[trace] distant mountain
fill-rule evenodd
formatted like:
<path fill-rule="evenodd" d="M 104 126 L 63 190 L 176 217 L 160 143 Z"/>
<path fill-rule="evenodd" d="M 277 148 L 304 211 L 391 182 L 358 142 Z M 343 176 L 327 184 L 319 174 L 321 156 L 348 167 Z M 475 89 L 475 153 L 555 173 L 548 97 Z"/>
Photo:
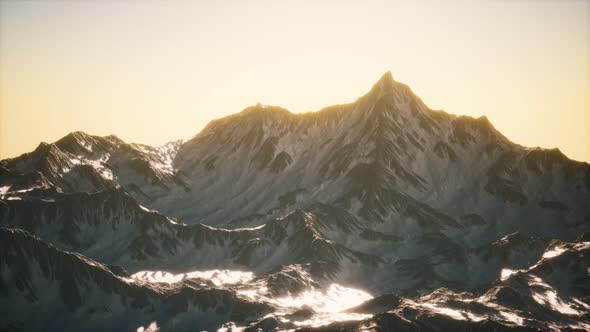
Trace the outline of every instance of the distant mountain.
<path fill-rule="evenodd" d="M 259 328 L 263 330 L 305 328 L 360 330 L 372 325 L 378 330 L 473 330 L 589 328 L 587 241 L 590 227 L 590 164 L 570 160 L 557 149 L 526 148 L 509 141 L 484 116 L 477 119 L 430 110 L 406 85 L 395 81 L 388 72 L 366 94 L 350 104 L 332 106 L 314 113 L 296 114 L 275 106 L 257 105 L 213 122 L 190 140 L 172 142 L 160 147 L 126 143 L 115 136 L 99 137 L 80 132 L 71 133 L 53 144 L 42 143 L 32 152 L 0 162 L 0 221 L 2 241 L 0 256 L 0 303 L 16 303 L 13 314 L 0 316 L 0 329 L 43 330 L 74 330 L 82 320 L 87 328 L 110 325 L 113 329 L 147 327 L 153 320 L 164 330 Z M 63 294 L 30 295 L 80 270 L 85 271 L 69 292 L 88 292 L 93 307 L 89 310 L 80 300 L 69 306 Z M 192 303 L 170 313 L 166 300 L 182 287 L 191 299 L 202 304 L 197 310 Z M 126 298 L 128 292 L 149 298 L 149 309 L 113 303 L 115 294 Z M 252 272 L 252 277 L 227 284 L 211 283 L 213 270 L 222 280 Z M 217 300 L 226 304 L 213 319 L 200 318 Z M 508 306 L 494 292 L 521 294 Z M 39 310 L 45 314 L 33 326 L 25 317 Z M 232 314 L 234 303 L 253 315 Z M 351 302 L 349 312 L 339 306 L 326 307 L 331 303 Z M 111 318 L 94 313 L 103 309 L 118 314 Z M 117 291 L 100 286 L 101 282 L 117 285 Z"/>

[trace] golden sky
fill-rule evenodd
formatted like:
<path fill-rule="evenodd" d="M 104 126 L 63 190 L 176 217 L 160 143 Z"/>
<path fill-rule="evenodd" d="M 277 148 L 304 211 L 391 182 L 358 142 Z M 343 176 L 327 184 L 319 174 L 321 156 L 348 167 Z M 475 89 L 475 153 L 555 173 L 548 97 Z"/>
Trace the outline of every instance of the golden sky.
<path fill-rule="evenodd" d="M 169 141 L 193 136 L 211 120 L 239 111 L 258 102 L 286 107 L 293 112 L 313 111 L 329 105 L 350 102 L 366 92 L 385 71 L 390 70 L 396 80 L 408 84 L 431 108 L 475 116 L 486 115 L 498 129 L 515 142 L 526 146 L 557 147 L 572 159 L 590 161 L 590 1 L 578 0 L 384 1 L 262 1 L 141 1 L 137 0 L 23 1 L 0 0 L 0 158 L 12 157 L 34 149 L 40 141 L 52 142 L 76 129 L 99 135 L 115 134 L 127 141 L 157 145 Z"/>

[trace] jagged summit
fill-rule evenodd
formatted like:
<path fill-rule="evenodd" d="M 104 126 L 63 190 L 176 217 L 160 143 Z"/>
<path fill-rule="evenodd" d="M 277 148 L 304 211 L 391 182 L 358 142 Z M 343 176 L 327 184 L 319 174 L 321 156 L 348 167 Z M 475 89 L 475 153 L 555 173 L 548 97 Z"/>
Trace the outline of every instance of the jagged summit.
<path fill-rule="evenodd" d="M 386 71 L 381 77 L 373 86 L 369 93 L 369 94 L 378 93 L 382 93 L 380 94 L 391 92 L 394 88 L 394 84 L 396 83 L 393 78 L 391 71 Z"/>
<path fill-rule="evenodd" d="M 381 77 L 378 82 L 380 82 L 383 84 L 392 84 L 394 81 L 393 76 L 391 71 L 386 71 Z"/>

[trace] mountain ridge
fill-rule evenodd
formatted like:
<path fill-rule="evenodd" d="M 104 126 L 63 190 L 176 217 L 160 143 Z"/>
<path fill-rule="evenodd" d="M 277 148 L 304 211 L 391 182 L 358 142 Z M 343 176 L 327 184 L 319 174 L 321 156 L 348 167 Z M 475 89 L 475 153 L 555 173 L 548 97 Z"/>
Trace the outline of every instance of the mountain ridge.
<path fill-rule="evenodd" d="M 586 245 L 572 244 L 590 229 L 590 164 L 571 160 L 557 149 L 524 148 L 502 135 L 486 117 L 459 116 L 430 109 L 407 85 L 395 81 L 388 71 L 365 94 L 352 103 L 330 106 L 315 112 L 295 114 L 277 106 L 256 105 L 212 122 L 188 141 L 174 141 L 158 147 L 126 142 L 114 136 L 95 136 L 73 131 L 54 143 L 42 143 L 32 152 L 0 161 L 0 227 L 24 229 L 53 244 L 57 250 L 75 251 L 114 270 L 122 281 L 175 290 L 178 282 L 198 274 L 197 284 L 216 289 L 217 285 L 206 277 L 215 274 L 253 275 L 227 287 L 241 298 L 270 305 L 271 315 L 256 321 L 238 321 L 245 326 L 273 326 L 280 329 L 309 328 L 346 319 L 368 324 L 405 321 L 403 328 L 436 329 L 436 325 L 481 329 L 506 329 L 535 326 L 545 330 L 558 311 L 560 327 L 586 323 L 585 288 L 559 287 L 550 272 L 574 264 L 576 268 L 557 273 L 574 284 L 586 260 L 576 263 L 576 257 L 586 257 Z M 498 309 L 500 299 L 492 297 L 477 305 L 465 304 L 481 296 L 481 290 L 492 290 L 504 278 L 521 280 L 513 288 L 526 290 L 532 296 L 522 299 L 536 312 L 530 317 L 513 308 Z M 348 312 L 325 307 L 325 303 L 340 303 L 353 293 L 357 299 L 373 298 L 387 313 Z M 184 302 L 171 321 L 193 322 L 185 316 L 192 308 Z M 231 328 L 225 315 L 206 329 Z M 153 316 L 165 328 L 170 328 L 166 314 Z M 193 299 L 208 302 L 211 296 L 200 291 Z M 566 262 L 549 266 L 544 255 Z M 222 298 L 234 302 L 234 296 L 223 291 Z M 466 310 L 461 319 L 453 310 Z M 354 329 L 360 328 L 357 323 L 343 324 Z M 482 312 L 491 320 L 480 320 Z M 153 306 L 163 308 L 158 299 Z M 303 300 L 309 307 L 297 306 Z"/>

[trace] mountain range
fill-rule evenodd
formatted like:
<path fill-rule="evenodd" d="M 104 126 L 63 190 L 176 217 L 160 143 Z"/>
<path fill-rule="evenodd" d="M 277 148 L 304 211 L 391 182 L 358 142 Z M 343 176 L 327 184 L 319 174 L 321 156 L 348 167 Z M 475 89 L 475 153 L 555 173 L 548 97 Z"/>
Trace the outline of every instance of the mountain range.
<path fill-rule="evenodd" d="M 505 331 L 590 330 L 590 164 L 569 159 L 557 149 L 527 148 L 508 140 L 485 117 L 473 118 L 430 109 L 409 87 L 394 80 L 389 71 L 363 96 L 352 103 L 328 107 L 316 112 L 294 114 L 283 108 L 259 104 L 214 121 L 189 140 L 171 142 L 159 147 L 128 143 L 113 135 L 102 137 L 75 131 L 53 143 L 42 143 L 33 151 L 0 163 L 0 331 L 204 330 L 215 331 Z"/>

